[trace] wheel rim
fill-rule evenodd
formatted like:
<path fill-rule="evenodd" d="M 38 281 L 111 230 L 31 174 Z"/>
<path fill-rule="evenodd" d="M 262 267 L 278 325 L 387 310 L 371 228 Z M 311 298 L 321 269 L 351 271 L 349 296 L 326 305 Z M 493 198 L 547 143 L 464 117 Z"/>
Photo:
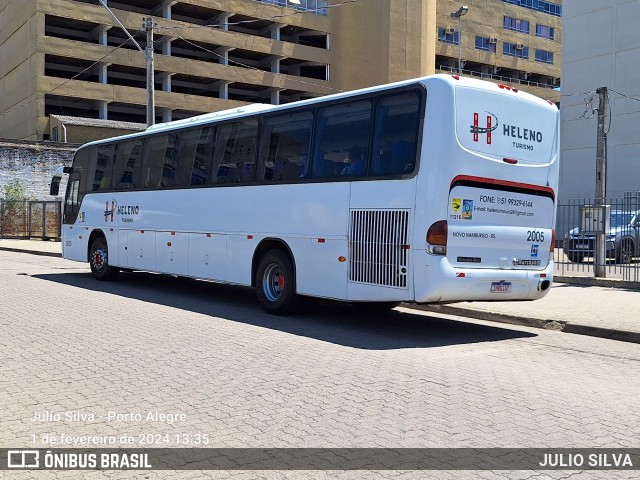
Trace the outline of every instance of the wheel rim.
<path fill-rule="evenodd" d="M 95 270 L 102 271 L 107 263 L 107 252 L 105 248 L 99 247 L 94 250 L 92 256 L 92 264 Z"/>
<path fill-rule="evenodd" d="M 630 243 L 631 242 L 625 242 L 622 247 L 622 251 L 621 258 L 624 264 L 625 263 L 631 263 L 633 253 L 632 252 L 633 249 Z"/>
<path fill-rule="evenodd" d="M 285 278 L 283 269 L 278 264 L 272 263 L 265 270 L 263 276 L 262 289 L 265 296 L 270 302 L 275 302 L 279 300 L 284 292 L 285 284 Z"/>

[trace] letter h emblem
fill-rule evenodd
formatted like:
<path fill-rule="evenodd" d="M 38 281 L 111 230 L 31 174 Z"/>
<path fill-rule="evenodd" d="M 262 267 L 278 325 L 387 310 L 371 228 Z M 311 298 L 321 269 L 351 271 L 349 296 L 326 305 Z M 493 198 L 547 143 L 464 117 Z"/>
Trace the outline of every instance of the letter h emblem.
<path fill-rule="evenodd" d="M 473 135 L 473 141 L 478 143 L 479 139 L 479 135 L 484 134 L 486 135 L 486 142 L 489 146 L 492 142 L 492 136 L 491 132 L 497 128 L 497 120 L 495 126 L 493 120 L 494 116 L 490 114 L 486 116 L 486 127 L 479 127 L 479 113 L 474 112 L 473 124 L 470 131 Z"/>

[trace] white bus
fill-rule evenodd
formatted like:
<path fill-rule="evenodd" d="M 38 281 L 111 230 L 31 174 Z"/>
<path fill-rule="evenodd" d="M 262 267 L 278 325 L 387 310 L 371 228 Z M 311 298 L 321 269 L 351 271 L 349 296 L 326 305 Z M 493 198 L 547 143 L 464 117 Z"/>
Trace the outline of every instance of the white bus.
<path fill-rule="evenodd" d="M 530 300 L 544 296 L 552 282 L 556 191 L 558 182 L 558 109 L 551 103 L 510 87 L 456 76 L 438 75 L 278 106 L 254 105 L 158 125 L 143 132 L 83 145 L 64 172 L 68 174 L 62 233 L 63 257 L 88 263 L 97 280 L 113 280 L 120 270 L 139 270 L 255 287 L 262 308 L 273 314 L 288 314 L 302 296 L 335 299 L 374 308 L 389 308 L 400 302 L 437 303 L 461 301 Z M 56 194 L 63 173 L 55 174 L 51 194 Z"/>

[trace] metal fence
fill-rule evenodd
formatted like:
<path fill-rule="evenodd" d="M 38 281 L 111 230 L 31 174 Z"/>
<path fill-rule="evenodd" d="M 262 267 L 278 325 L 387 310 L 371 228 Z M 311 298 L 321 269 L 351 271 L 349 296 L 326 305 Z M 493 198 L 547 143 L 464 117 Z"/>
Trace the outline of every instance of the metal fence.
<path fill-rule="evenodd" d="M 39 238 L 46 240 L 55 239 L 59 240 L 61 237 L 61 203 L 58 201 L 26 201 L 0 200 L 0 238 L 14 238 L 18 239 Z"/>
<path fill-rule="evenodd" d="M 556 273 L 560 275 L 585 276 L 595 276 L 595 258 L 596 230 L 605 233 L 605 257 L 599 265 L 603 267 L 604 277 L 636 282 L 640 281 L 640 192 L 628 192 L 621 198 L 606 198 L 603 203 L 606 207 L 596 206 L 594 199 L 588 198 L 570 200 L 565 204 L 559 204 L 556 228 L 557 238 L 557 246 L 555 254 Z"/>
<path fill-rule="evenodd" d="M 536 82 L 523 79 L 508 77 L 495 74 L 490 74 L 472 70 L 462 69 L 461 73 L 467 76 L 472 76 L 484 79 L 488 79 L 511 84 L 518 84 L 541 88 L 554 89 L 558 88 L 558 85 Z M 442 72 L 453 73 L 458 73 L 459 69 L 456 67 L 451 67 L 444 65 L 440 65 L 436 68 Z"/>

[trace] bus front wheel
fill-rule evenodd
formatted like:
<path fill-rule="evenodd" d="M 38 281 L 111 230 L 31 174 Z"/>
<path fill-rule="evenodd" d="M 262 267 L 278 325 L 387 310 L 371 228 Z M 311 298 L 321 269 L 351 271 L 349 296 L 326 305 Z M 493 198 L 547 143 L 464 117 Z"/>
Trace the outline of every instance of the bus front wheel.
<path fill-rule="evenodd" d="M 107 243 L 104 237 L 96 237 L 91 245 L 89 256 L 89 262 L 92 274 L 97 279 L 103 281 L 113 280 L 117 277 L 119 270 L 113 267 L 108 264 L 108 248 Z"/>
<path fill-rule="evenodd" d="M 275 315 L 285 315 L 293 313 L 298 303 L 298 298 L 296 294 L 295 273 L 290 258 L 282 250 L 269 250 L 261 259 L 256 272 L 255 282 L 258 300 L 266 312 Z"/>

